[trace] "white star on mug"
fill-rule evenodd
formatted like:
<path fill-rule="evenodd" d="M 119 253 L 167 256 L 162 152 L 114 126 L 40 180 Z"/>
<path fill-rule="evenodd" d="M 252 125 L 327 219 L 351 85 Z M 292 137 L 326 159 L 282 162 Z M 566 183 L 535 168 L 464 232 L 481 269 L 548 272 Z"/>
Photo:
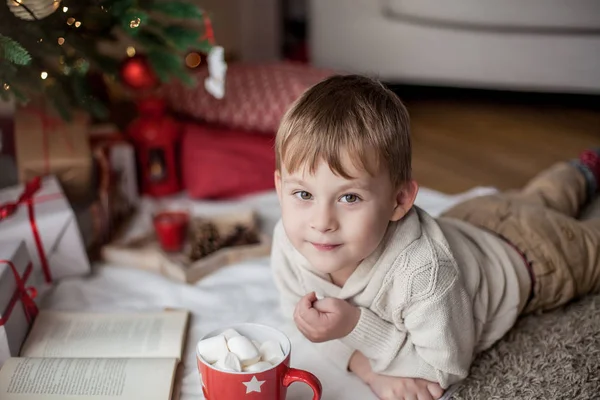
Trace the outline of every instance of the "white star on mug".
<path fill-rule="evenodd" d="M 256 377 L 257 376 L 253 376 L 251 380 L 247 382 L 242 382 L 246 387 L 246 394 L 253 392 L 257 392 L 260 393 L 261 391 L 261 385 L 265 383 L 267 381 L 258 381 Z"/>

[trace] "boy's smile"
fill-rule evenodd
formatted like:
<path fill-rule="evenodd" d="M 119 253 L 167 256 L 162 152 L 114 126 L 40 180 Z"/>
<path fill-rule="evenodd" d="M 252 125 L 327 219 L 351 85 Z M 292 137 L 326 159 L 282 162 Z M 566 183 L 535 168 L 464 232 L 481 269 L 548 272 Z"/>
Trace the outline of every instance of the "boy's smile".
<path fill-rule="evenodd" d="M 291 173 L 284 168 L 274 176 L 282 210 L 282 219 L 286 234 L 293 245 L 310 263 L 313 268 L 323 273 L 331 274 L 334 281 L 340 281 L 335 275 L 348 278 L 357 266 L 377 248 L 385 233 L 389 222 L 398 212 L 399 191 L 393 187 L 387 171 L 379 171 L 374 177 L 363 169 L 357 168 L 346 154 L 343 160 L 344 169 L 352 178 L 348 179 L 335 174 L 323 160 L 312 174 L 305 168 Z"/>
<path fill-rule="evenodd" d="M 339 248 L 342 245 L 340 244 L 334 244 L 316 243 L 311 243 L 317 250 L 322 251 L 332 251 Z"/>

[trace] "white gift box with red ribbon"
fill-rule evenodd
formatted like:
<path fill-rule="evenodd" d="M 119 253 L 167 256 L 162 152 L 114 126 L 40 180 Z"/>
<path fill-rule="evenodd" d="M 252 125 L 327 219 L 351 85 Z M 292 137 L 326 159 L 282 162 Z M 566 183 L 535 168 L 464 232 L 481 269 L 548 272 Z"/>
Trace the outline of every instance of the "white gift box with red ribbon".
<path fill-rule="evenodd" d="M 89 261 L 74 213 L 64 195 L 58 180 L 53 176 L 42 178 L 35 178 L 26 184 L 0 190 L 0 241 L 11 239 L 24 239 L 28 251 L 31 257 L 33 266 L 34 284 L 41 283 L 40 278 L 48 284 L 65 277 L 79 276 L 88 274 L 91 270 Z"/>
<path fill-rule="evenodd" d="M 18 356 L 21 347 L 38 312 L 34 299 L 37 293 L 33 287 L 28 286 L 33 267 L 31 260 L 24 241 L 13 240 L 0 243 L 0 368 L 8 358 Z"/>

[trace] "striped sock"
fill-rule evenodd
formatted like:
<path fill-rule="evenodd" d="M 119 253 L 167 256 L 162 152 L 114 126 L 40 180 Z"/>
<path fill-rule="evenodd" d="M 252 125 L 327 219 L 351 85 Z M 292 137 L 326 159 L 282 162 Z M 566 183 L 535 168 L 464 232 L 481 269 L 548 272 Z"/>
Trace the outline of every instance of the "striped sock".
<path fill-rule="evenodd" d="M 587 185 L 588 199 L 591 199 L 598 192 L 600 181 L 600 148 L 596 148 L 594 149 L 587 149 L 581 153 L 578 159 L 570 161 L 572 162 L 570 163 L 580 170 L 585 177 Z"/>

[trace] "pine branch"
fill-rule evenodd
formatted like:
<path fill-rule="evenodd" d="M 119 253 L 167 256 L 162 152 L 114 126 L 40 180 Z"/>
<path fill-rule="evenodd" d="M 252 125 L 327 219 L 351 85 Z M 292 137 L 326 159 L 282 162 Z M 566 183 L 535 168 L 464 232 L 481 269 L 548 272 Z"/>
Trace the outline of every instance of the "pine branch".
<path fill-rule="evenodd" d="M 160 1 L 152 2 L 149 6 L 148 4 L 148 9 L 174 18 L 178 18 L 182 19 L 184 18 L 203 19 L 204 14 L 198 7 L 192 4 L 179 1 L 170 1 L 166 0 L 164 1 Z"/>
<path fill-rule="evenodd" d="M 183 71 L 183 60 L 175 55 L 163 51 L 157 50 L 153 50 L 148 53 L 148 60 L 156 72 L 161 82 L 165 83 L 169 81 L 170 75 L 177 71 Z"/>
<path fill-rule="evenodd" d="M 107 107 L 102 104 L 90 91 L 87 81 L 82 75 L 72 80 L 71 83 L 72 90 L 78 103 L 91 114 L 100 119 L 104 119 L 108 117 L 109 113 Z"/>
<path fill-rule="evenodd" d="M 87 78 L 88 72 L 98 71 L 118 78 L 120 66 L 126 56 L 117 57 L 101 54 L 98 50 L 98 43 L 118 40 L 123 32 L 133 39 L 138 53 L 147 55 L 149 63 L 162 82 L 175 78 L 191 86 L 195 81 L 184 64 L 183 52 L 189 49 L 199 50 L 208 52 L 215 44 L 206 39 L 209 27 L 207 15 L 193 2 L 186 0 L 62 0 L 61 5 L 56 11 L 39 20 L 25 21 L 14 15 L 9 7 L 0 5 L 0 92 L 3 98 L 7 96 L 15 98 L 20 102 L 27 102 L 29 97 L 44 95 L 59 111 L 64 118 L 68 118 L 71 109 L 78 107 L 84 108 L 101 119 L 108 107 L 95 97 Z M 180 20 L 195 20 L 197 28 L 187 28 L 179 25 Z"/>
<path fill-rule="evenodd" d="M 171 44 L 174 47 L 180 50 L 186 50 L 197 43 L 200 36 L 199 32 L 195 30 L 187 28 L 177 25 L 171 25 L 166 27 L 162 30 L 163 34 Z"/>
<path fill-rule="evenodd" d="M 0 34 L 0 54 L 2 58 L 14 64 L 19 65 L 28 65 L 31 61 L 31 56 L 25 48 L 21 46 L 18 42 L 6 36 Z"/>

